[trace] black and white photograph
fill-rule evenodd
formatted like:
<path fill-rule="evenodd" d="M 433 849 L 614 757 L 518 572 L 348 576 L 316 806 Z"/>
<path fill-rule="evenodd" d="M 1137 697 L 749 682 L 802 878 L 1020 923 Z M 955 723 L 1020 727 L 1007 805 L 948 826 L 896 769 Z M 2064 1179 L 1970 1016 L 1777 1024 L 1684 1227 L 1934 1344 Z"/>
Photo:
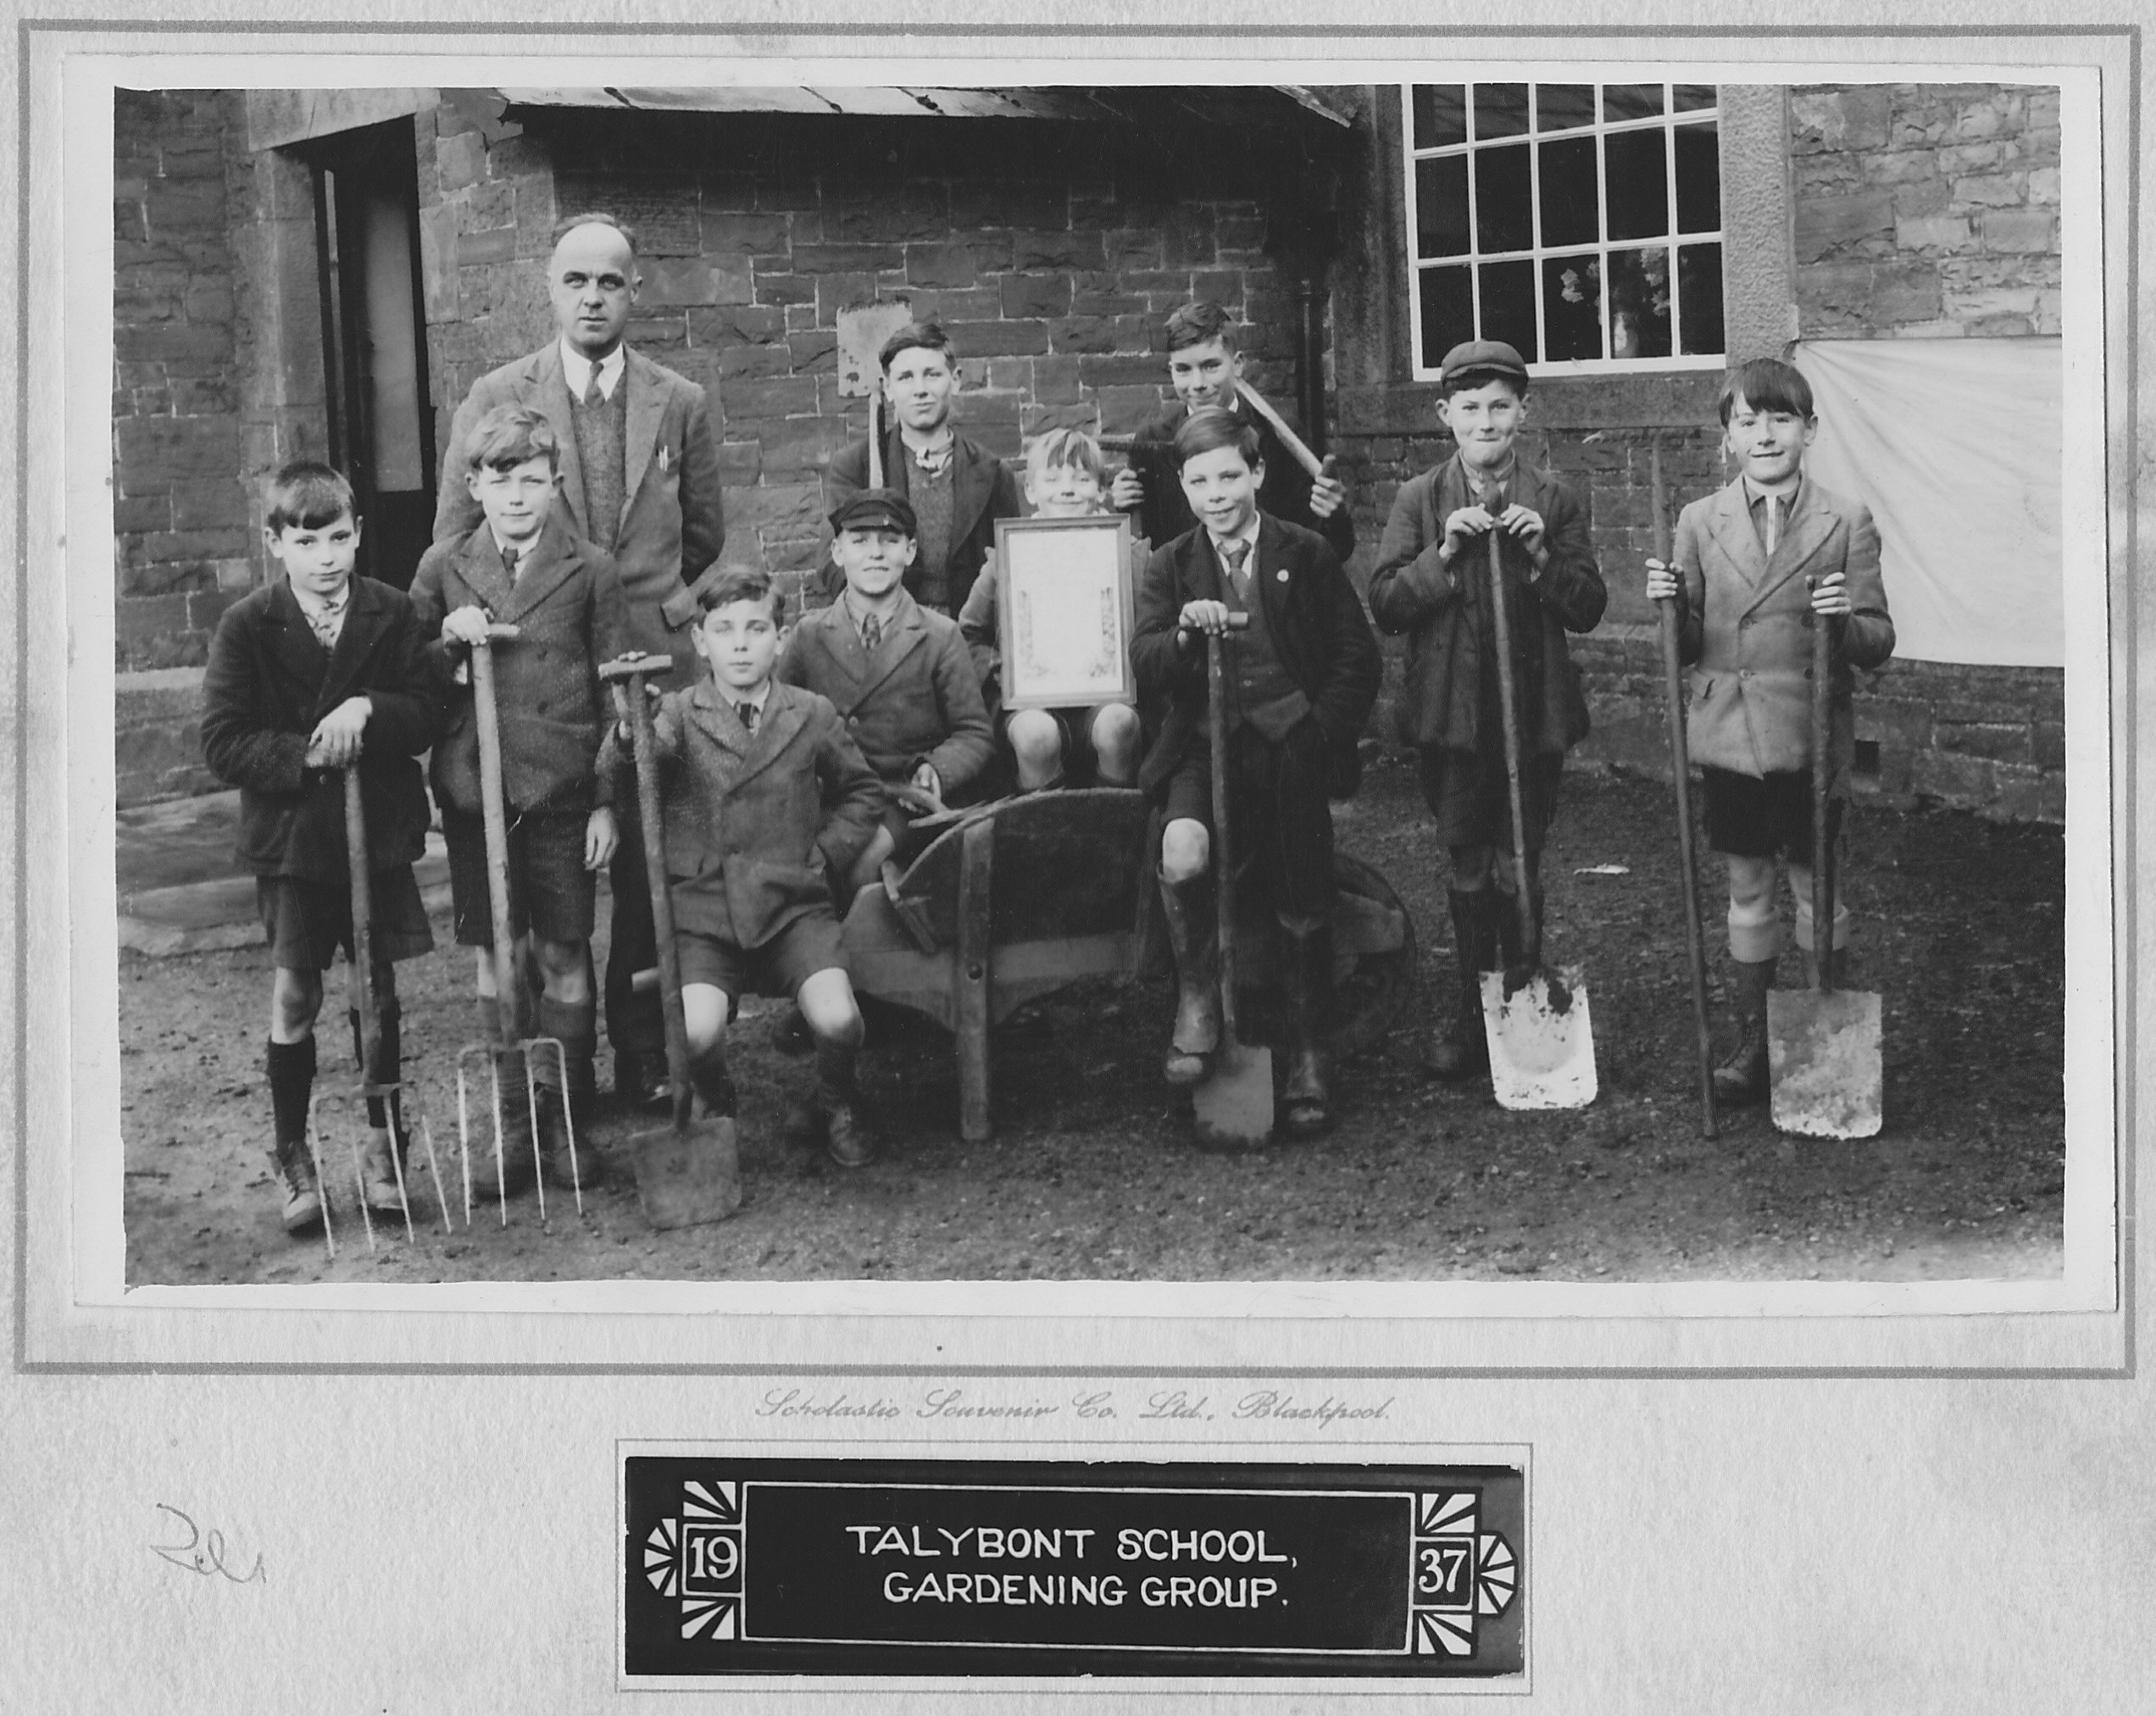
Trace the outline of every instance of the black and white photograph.
<path fill-rule="evenodd" d="M 19 36 L 16 708 L 13 1450 L 43 1445 L 18 1524 L 44 1534 L 78 1465 L 81 1540 L 145 1619 L 112 1684 L 146 1696 L 202 1644 L 175 1708 L 463 1708 L 638 1695 L 851 1699 L 1453 1708 L 1495 1693 L 1564 1709 L 1971 1709 L 2131 1708 L 2148 1415 L 2135 1377 L 2137 757 L 2138 30 L 1643 30 L 1253 19 L 1247 34 L 1124 19 L 934 25 L 511 18 L 25 22 Z M 448 1591 L 530 1643 L 491 1682 L 443 1630 Z M 258 1634 L 340 1613 L 320 1653 L 272 1661 Z M 387 1570 L 393 1597 L 344 1602 L 347 1554 Z M 2015 1603 L 2068 1668 L 1999 1644 Z"/>

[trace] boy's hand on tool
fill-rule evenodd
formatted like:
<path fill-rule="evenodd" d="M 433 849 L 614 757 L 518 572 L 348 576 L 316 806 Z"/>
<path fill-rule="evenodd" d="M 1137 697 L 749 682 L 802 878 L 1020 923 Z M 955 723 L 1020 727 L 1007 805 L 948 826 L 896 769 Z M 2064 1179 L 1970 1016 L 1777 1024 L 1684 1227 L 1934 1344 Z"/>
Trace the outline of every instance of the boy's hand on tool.
<path fill-rule="evenodd" d="M 1229 629 L 1229 609 L 1225 603 L 1206 599 L 1194 599 L 1185 603 L 1179 616 L 1178 625 L 1181 629 L 1214 636 L 1225 636 Z"/>
<path fill-rule="evenodd" d="M 355 696 L 346 700 L 321 720 L 314 730 L 304 759 L 305 766 L 344 768 L 356 760 L 360 753 L 364 730 L 371 713 L 371 701 L 364 696 Z"/>
<path fill-rule="evenodd" d="M 1853 613 L 1853 603 L 1846 586 L 1846 576 L 1842 571 L 1836 570 L 1823 574 L 1813 582 L 1811 606 L 1814 613 L 1829 616 L 1846 616 Z"/>
<path fill-rule="evenodd" d="M 469 647 L 475 644 L 486 642 L 497 636 L 517 636 L 515 628 L 504 628 L 497 631 L 484 608 L 475 604 L 467 604 L 446 614 L 442 622 L 442 638 L 444 643 Z"/>
<path fill-rule="evenodd" d="M 1109 488 L 1108 497 L 1109 506 L 1118 511 L 1132 510 L 1143 504 L 1145 497 L 1143 481 L 1136 470 L 1127 465 L 1116 472 Z"/>
<path fill-rule="evenodd" d="M 1658 558 L 1648 558 L 1644 563 L 1648 573 L 1646 597 L 1651 602 L 1675 598 L 1679 593 L 1680 585 L 1677 573 L 1674 566 Z"/>
<path fill-rule="evenodd" d="M 1455 509 L 1445 520 L 1445 536 L 1442 553 L 1448 561 L 1457 558 L 1464 549 L 1470 539 L 1482 536 L 1495 527 L 1498 522 L 1486 508 L 1478 503 Z"/>
<path fill-rule="evenodd" d="M 610 806 L 595 806 L 588 816 L 585 838 L 584 864 L 587 870 L 597 871 L 608 866 L 619 846 L 619 831 L 615 817 Z"/>
<path fill-rule="evenodd" d="M 894 795 L 902 805 L 916 815 L 939 814 L 944 810 L 940 778 L 932 764 L 924 762 L 914 771 L 909 783 L 894 789 Z"/>
<path fill-rule="evenodd" d="M 1325 474 L 1314 479 L 1308 508 L 1314 518 L 1321 520 L 1331 518 L 1346 503 L 1347 493 L 1345 484 L 1331 474 L 1332 460 L 1330 455 L 1325 462 Z"/>

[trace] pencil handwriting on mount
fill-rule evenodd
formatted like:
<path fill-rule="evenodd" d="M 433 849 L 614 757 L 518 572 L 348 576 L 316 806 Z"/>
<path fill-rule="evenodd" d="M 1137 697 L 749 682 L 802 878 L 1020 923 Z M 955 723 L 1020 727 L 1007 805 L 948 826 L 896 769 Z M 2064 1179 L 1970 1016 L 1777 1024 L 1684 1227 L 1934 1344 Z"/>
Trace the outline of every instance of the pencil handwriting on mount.
<path fill-rule="evenodd" d="M 175 1566 L 206 1576 L 215 1574 L 235 1584 L 268 1583 L 263 1556 L 256 1555 L 252 1569 L 244 1574 L 235 1573 L 225 1561 L 227 1547 L 222 1532 L 214 1527 L 203 1533 L 192 1518 L 180 1509 L 161 1502 L 157 1504 L 158 1510 L 172 1517 L 165 1524 L 166 1533 L 179 1541 L 151 1543 L 152 1552 Z"/>

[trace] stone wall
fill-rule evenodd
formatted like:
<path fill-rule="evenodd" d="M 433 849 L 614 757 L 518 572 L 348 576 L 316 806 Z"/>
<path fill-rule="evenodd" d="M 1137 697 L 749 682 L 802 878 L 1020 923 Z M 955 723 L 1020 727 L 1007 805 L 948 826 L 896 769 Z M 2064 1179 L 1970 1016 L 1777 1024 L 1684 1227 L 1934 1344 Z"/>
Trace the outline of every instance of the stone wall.
<path fill-rule="evenodd" d="M 1822 338 L 2008 336 L 2059 333 L 2061 296 L 2059 113 L 2057 89 L 1989 85 L 1894 85 L 1796 88 L 1790 97 L 1790 157 L 1796 200 L 1796 292 L 1801 336 Z"/>
<path fill-rule="evenodd" d="M 557 215 L 604 208 L 638 228 L 643 286 L 629 336 L 635 347 L 707 386 L 720 421 L 730 530 L 725 556 L 797 577 L 817 563 L 825 536 L 820 474 L 829 456 L 865 431 L 866 402 L 840 395 L 836 319 L 842 306 L 901 300 L 943 322 L 961 355 L 958 423 L 997 454 L 1015 458 L 1024 436 L 1059 424 L 1127 432 L 1168 395 L 1159 328 L 1166 312 L 1194 297 L 1214 297 L 1257 325 L 1253 379 L 1283 404 L 1295 397 L 1291 303 L 1271 253 L 1262 164 L 1249 151 L 1196 141 L 1171 191 L 1159 156 L 1109 125 L 1072 126 L 1025 121 L 894 121 L 522 112 L 512 121 L 483 100 L 442 108 L 421 195 L 429 335 L 442 429 L 475 375 L 552 336 L 542 269 Z"/>

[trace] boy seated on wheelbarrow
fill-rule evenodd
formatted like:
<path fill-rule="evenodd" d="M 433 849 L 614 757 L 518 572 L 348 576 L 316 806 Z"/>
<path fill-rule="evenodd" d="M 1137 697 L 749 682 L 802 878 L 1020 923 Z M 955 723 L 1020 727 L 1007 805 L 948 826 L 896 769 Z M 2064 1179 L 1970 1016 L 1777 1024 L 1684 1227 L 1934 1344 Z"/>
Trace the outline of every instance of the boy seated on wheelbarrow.
<path fill-rule="evenodd" d="M 1221 1036 L 1214 911 L 1209 900 L 1212 808 L 1206 635 L 1227 635 L 1231 614 L 1248 615 L 1224 678 L 1228 736 L 1225 770 L 1231 825 L 1243 831 L 1249 875 L 1280 923 L 1288 1046 L 1282 1119 L 1291 1136 L 1309 1136 L 1326 1125 L 1330 1106 L 1320 1047 L 1331 983 L 1332 834 L 1328 784 L 1353 778 L 1355 745 L 1380 686 L 1381 656 L 1359 597 L 1324 536 L 1260 512 L 1257 499 L 1265 475 L 1255 429 L 1223 409 L 1195 410 L 1176 430 L 1174 445 L 1182 490 L 1198 525 L 1153 553 L 1137 599 L 1131 658 L 1142 694 L 1164 703 L 1163 725 L 1142 767 L 1139 785 L 1164 808 L 1159 883 L 1181 991 L 1164 1075 L 1171 1085 L 1199 1084 Z"/>
<path fill-rule="evenodd" d="M 748 986 L 793 997 L 816 1047 L 815 1094 L 809 1114 L 787 1129 L 820 1132 L 828 1158 L 846 1169 L 866 1164 L 873 1152 L 856 1112 L 854 1064 L 864 1024 L 843 960 L 828 877 L 847 875 L 879 833 L 886 793 L 831 703 L 816 692 L 775 681 L 772 674 L 784 641 L 783 598 L 764 571 L 741 568 L 726 572 L 705 595 L 692 641 L 709 671 L 692 689 L 666 693 L 653 720 L 692 1084 L 711 1114 L 732 1118 L 736 1095 L 725 1063 L 724 1033 L 736 999 Z M 601 767 L 612 774 L 631 763 L 631 735 L 618 722 L 602 752 Z"/>
<path fill-rule="evenodd" d="M 358 769 L 366 824 L 380 1039 L 375 1065 L 361 1069 L 370 1084 L 397 1083 L 401 1052 L 392 963 L 429 952 L 432 936 L 411 864 L 422 855 L 429 812 L 417 757 L 432 743 L 440 718 L 441 689 L 408 597 L 392 587 L 353 574 L 361 529 L 352 486 L 339 471 L 304 459 L 280 469 L 270 485 L 264 531 L 268 551 L 287 575 L 236 603 L 219 620 L 205 673 L 202 736 L 208 767 L 241 789 L 237 861 L 257 875 L 259 910 L 275 958 L 266 1064 L 274 1124 L 272 1150 L 286 1231 L 303 1234 L 323 1220 L 323 1197 L 306 1142 L 323 975 L 341 945 L 351 957 L 353 915 L 342 771 Z M 363 1157 L 363 1197 L 370 1208 L 392 1213 L 401 1207 L 392 1152 L 406 1142 L 397 1097 L 367 1101 L 370 1140 Z M 351 1013 L 355 1045 L 361 1031 L 356 1007 Z"/>
<path fill-rule="evenodd" d="M 532 1056 L 540 1154 L 550 1185 L 576 1184 L 564 1108 L 573 1101 L 580 1134 L 592 1086 L 597 1024 L 587 948 L 595 922 L 595 873 L 609 864 L 618 841 L 611 779 L 593 768 L 603 736 L 604 701 L 596 668 L 628 647 L 626 600 L 613 558 L 575 533 L 557 499 L 560 452 L 554 428 L 536 408 L 507 404 L 488 411 L 470 431 L 465 480 L 484 516 L 469 535 L 435 544 L 421 557 L 411 591 L 418 621 L 429 635 L 437 630 L 446 669 L 469 669 L 464 652 L 492 641 L 504 816 L 508 825 L 507 887 L 518 971 L 536 962 L 540 985 L 535 1036 L 558 1039 L 564 1056 Z M 449 857 L 457 941 L 475 949 L 481 1039 L 503 1047 L 497 1002 L 478 728 L 472 689 L 455 691 L 431 765 Z M 504 1133 L 525 1126 L 522 1080 L 505 1080 Z M 509 1151 L 502 1169 L 510 1192 L 529 1183 L 526 1157 Z M 603 1182 L 603 1160 L 589 1150 L 582 1153 L 582 1185 Z M 496 624 L 514 625 L 514 636 L 489 630 Z"/>
<path fill-rule="evenodd" d="M 1422 790 L 1450 862 L 1449 900 L 1459 969 L 1456 1008 L 1436 1030 L 1424 1063 L 1441 1078 L 1465 1079 L 1488 1068 L 1480 973 L 1522 963 L 1514 867 L 1498 859 L 1514 848 L 1486 546 L 1494 531 L 1503 569 L 1519 736 L 1521 814 L 1531 914 L 1538 941 L 1542 909 L 1538 862 L 1556 803 L 1564 751 L 1586 736 L 1589 716 L 1564 635 L 1593 630 L 1607 603 L 1585 505 L 1569 485 L 1520 459 L 1516 441 L 1526 420 L 1529 375 L 1517 350 L 1500 342 L 1457 344 L 1442 360 L 1440 417 L 1457 445 L 1452 459 L 1401 486 L 1392 509 L 1370 586 L 1370 611 L 1386 633 L 1409 636 L 1403 720 L 1419 754 Z"/>
<path fill-rule="evenodd" d="M 1683 509 L 1672 547 L 1675 564 L 1648 559 L 1648 598 L 1676 600 L 1680 659 L 1692 668 L 1686 730 L 1692 760 L 1702 767 L 1708 844 L 1726 858 L 1730 894 L 1727 922 L 1739 1041 L 1731 1058 L 1713 1073 L 1716 1100 L 1733 1106 L 1761 1102 L 1769 1092 L 1767 999 L 1782 944 L 1775 895 L 1776 858 L 1786 855 L 1795 901 L 1795 938 L 1809 969 L 1817 931 L 1814 922 L 1811 719 L 1812 627 L 1829 624 L 1842 629 L 1831 700 L 1832 775 L 1845 780 L 1853 753 L 1851 667 L 1881 668 L 1894 651 L 1895 635 L 1880 574 L 1880 535 L 1865 505 L 1826 490 L 1802 467 L 1818 427 L 1810 386 L 1800 370 L 1781 359 L 1759 358 L 1737 366 L 1727 375 L 1718 403 L 1727 450 L 1740 468 L 1734 482 Z M 1851 915 L 1836 894 L 1831 935 L 1837 956 L 1848 942 Z M 1831 852 L 1839 835 L 1841 801 L 1830 800 L 1825 841 Z M 1838 983 L 1849 982 L 1845 956 Z"/>
<path fill-rule="evenodd" d="M 997 558 L 992 548 L 959 614 L 959 625 L 980 676 L 982 692 L 1010 758 L 1020 791 L 1047 791 L 1073 780 L 1081 785 L 1129 787 L 1136 782 L 1142 732 L 1137 710 L 1130 703 L 1113 700 L 1093 706 L 1003 710 Z M 1113 516 L 1105 499 L 1105 468 L 1098 444 L 1082 430 L 1064 428 L 1045 431 L 1033 441 L 1028 453 L 1023 492 L 1036 517 L 1050 519 Z M 1132 541 L 1131 563 L 1134 573 L 1142 572 L 1142 543 Z"/>

